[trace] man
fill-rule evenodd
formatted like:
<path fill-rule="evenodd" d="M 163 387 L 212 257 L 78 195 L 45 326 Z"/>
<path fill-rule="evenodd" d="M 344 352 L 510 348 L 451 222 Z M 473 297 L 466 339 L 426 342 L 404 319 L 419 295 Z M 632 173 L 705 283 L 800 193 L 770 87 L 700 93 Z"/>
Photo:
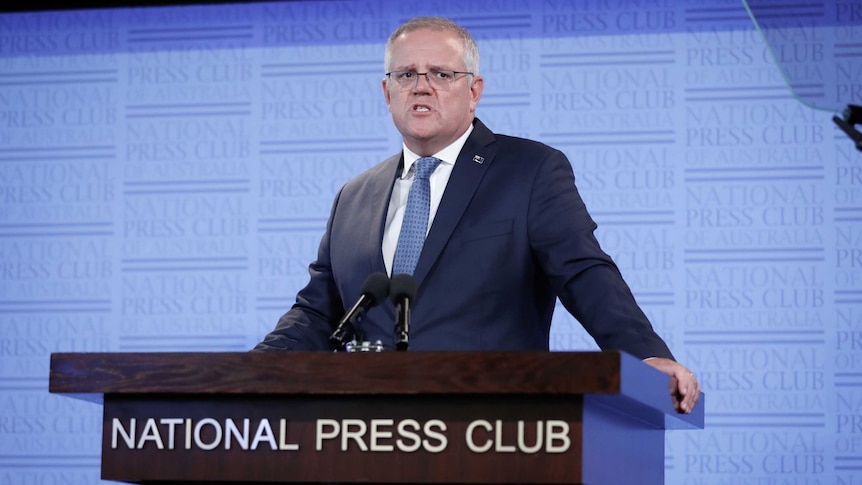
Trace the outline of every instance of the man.
<path fill-rule="evenodd" d="M 403 151 L 351 180 L 337 195 L 316 260 L 309 266 L 310 283 L 298 293 L 297 301 L 255 350 L 324 350 L 338 321 L 358 298 L 367 275 L 377 272 L 399 273 L 401 227 L 413 225 L 411 214 L 405 219 L 415 166 L 431 155 L 436 165 L 429 178 L 430 196 L 426 237 L 414 269 L 410 269 L 418 288 L 412 313 L 409 342 L 411 350 L 548 350 L 551 319 L 557 297 L 603 349 L 621 349 L 672 376 L 672 396 L 679 412 L 692 412 L 700 390 L 693 373 L 673 360 L 672 354 L 639 308 L 613 261 L 601 250 L 593 234 L 595 227 L 577 191 L 571 166 L 564 153 L 534 141 L 493 134 L 474 114 L 485 84 L 479 73 L 479 53 L 473 38 L 463 29 L 445 18 L 416 18 L 399 27 L 386 42 L 383 93 L 394 123 L 403 137 Z M 367 311 L 360 323 L 363 337 L 392 349 L 395 307 L 388 302 Z"/>

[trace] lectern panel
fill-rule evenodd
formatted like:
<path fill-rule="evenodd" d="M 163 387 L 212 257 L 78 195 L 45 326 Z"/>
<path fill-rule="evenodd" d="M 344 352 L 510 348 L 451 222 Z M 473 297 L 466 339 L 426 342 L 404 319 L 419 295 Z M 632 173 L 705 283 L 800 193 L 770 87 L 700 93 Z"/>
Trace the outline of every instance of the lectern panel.
<path fill-rule="evenodd" d="M 103 479 L 137 482 L 166 480 L 264 482 L 479 483 L 578 483 L 581 472 L 582 397 L 578 396 L 553 396 L 540 399 L 529 396 L 402 395 L 378 396 L 272 396 L 237 397 L 185 396 L 181 399 L 169 396 L 106 396 L 103 438 Z"/>
<path fill-rule="evenodd" d="M 322 352 L 248 352 L 240 353 L 115 353 L 52 354 L 50 391 L 104 403 L 102 478 L 109 480 L 166 485 L 185 483 L 241 483 L 245 485 L 276 483 L 519 483 L 524 484 L 567 483 L 655 485 L 664 482 L 664 429 L 702 429 L 704 396 L 693 414 L 677 414 L 668 395 L 668 376 L 627 354 L 616 352 L 387 352 L 364 355 Z"/>

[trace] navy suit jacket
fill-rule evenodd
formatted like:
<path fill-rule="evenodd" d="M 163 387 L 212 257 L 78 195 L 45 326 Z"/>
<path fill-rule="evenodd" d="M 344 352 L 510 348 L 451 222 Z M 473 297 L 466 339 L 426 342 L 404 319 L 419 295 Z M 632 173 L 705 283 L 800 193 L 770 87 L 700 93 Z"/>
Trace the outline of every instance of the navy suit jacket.
<path fill-rule="evenodd" d="M 569 312 L 584 326 L 602 349 L 620 349 L 641 358 L 656 356 L 674 358 L 636 303 L 613 260 L 601 250 L 593 234 L 596 227 L 575 186 L 572 168 L 564 153 L 535 141 L 494 134 L 478 118 L 455 164 L 413 276 L 417 284 L 417 297 L 412 307 L 409 350 L 548 350 L 551 320 L 557 296 Z M 255 350 L 328 350 L 328 339 L 338 321 L 359 298 L 361 286 L 371 272 L 386 272 L 381 249 L 385 221 L 392 188 L 402 164 L 401 154 L 392 156 L 349 182 L 338 192 L 316 260 L 309 266 L 310 282 L 298 293 L 296 302 Z M 394 346 L 395 307 L 388 301 L 366 313 L 358 325 L 368 341 L 382 341 L 388 349 Z"/>

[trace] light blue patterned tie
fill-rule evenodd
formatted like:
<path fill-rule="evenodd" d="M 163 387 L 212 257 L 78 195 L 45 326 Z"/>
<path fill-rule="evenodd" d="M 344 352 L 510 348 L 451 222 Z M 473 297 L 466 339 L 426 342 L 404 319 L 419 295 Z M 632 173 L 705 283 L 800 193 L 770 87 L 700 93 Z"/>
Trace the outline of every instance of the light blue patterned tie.
<path fill-rule="evenodd" d="M 412 275 L 422 250 L 428 227 L 430 204 L 430 176 L 441 162 L 441 160 L 433 157 L 424 157 L 417 160 L 414 164 L 414 179 L 410 189 L 405 213 L 395 252 L 392 274 L 407 274 Z"/>

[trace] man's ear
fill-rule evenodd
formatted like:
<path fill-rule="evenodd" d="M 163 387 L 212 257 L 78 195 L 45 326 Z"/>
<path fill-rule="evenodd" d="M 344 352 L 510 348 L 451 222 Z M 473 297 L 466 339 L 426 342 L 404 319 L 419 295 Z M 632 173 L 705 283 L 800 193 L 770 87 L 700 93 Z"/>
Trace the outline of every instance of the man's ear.
<path fill-rule="evenodd" d="M 474 113 L 477 106 L 482 94 L 484 86 L 484 79 L 480 76 L 474 76 L 472 82 L 470 86 L 471 98 L 471 109 Z"/>
<path fill-rule="evenodd" d="M 382 81 L 382 87 L 385 101 L 388 108 L 390 107 L 390 93 L 388 89 L 388 79 L 384 78 Z"/>

